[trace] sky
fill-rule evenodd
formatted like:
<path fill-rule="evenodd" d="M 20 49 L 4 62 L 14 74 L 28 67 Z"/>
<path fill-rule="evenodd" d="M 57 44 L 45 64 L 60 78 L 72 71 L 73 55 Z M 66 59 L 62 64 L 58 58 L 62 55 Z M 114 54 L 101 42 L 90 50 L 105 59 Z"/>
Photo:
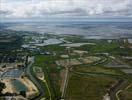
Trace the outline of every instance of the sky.
<path fill-rule="evenodd" d="M 17 19 L 32 19 L 36 18 L 37 19 L 42 18 L 40 19 L 57 18 L 97 18 L 101 18 L 105 17 L 112 18 L 114 17 L 119 18 L 132 18 L 132 0 L 0 0 L 0 19 L 12 19 L 10 18 Z"/>

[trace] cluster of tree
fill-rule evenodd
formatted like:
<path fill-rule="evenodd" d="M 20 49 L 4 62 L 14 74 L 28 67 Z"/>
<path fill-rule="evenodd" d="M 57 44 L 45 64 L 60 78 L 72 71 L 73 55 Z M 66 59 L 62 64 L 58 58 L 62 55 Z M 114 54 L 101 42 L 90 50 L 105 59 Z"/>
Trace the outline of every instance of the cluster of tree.
<path fill-rule="evenodd" d="M 1 82 L 0 83 L 0 95 L 2 91 L 4 88 L 6 88 L 5 84 Z"/>

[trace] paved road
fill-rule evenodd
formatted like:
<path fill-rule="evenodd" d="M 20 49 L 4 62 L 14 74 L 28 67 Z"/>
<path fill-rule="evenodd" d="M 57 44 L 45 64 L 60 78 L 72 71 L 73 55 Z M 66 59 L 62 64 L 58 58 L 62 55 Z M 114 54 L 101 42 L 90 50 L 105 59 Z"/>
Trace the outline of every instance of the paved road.
<path fill-rule="evenodd" d="M 66 72 L 65 76 L 64 85 L 62 91 L 61 99 L 63 99 L 64 100 L 66 92 L 67 86 L 68 86 L 69 74 L 69 68 L 66 68 Z"/>
<path fill-rule="evenodd" d="M 126 85 L 128 81 L 127 79 L 124 79 L 112 89 L 110 91 L 110 100 L 115 100 L 116 98 L 116 93 L 121 89 L 126 86 Z M 72 70 L 70 70 L 76 74 L 84 75 L 97 76 L 107 76 L 118 77 L 118 75 L 102 74 L 100 73 L 93 73 L 91 72 L 85 73 Z M 103 60 L 103 62 L 104 62 L 104 61 Z"/>
<path fill-rule="evenodd" d="M 37 87 L 40 93 L 40 95 L 32 99 L 33 100 L 40 100 L 44 95 L 45 91 L 44 90 L 41 86 L 41 85 L 38 81 L 37 79 L 36 81 L 36 77 L 35 79 L 31 73 L 31 69 L 32 65 L 34 62 L 34 58 L 33 56 L 32 60 L 28 66 L 26 70 L 27 75 L 28 75 L 31 80 Z"/>
<path fill-rule="evenodd" d="M 119 83 L 119 84 L 117 84 L 117 86 L 114 87 L 114 89 L 111 90 L 110 92 L 110 98 L 109 98 L 110 100 L 115 100 L 115 98 L 116 96 L 115 95 L 116 95 L 117 91 L 118 91 L 122 88 L 127 84 L 127 80 L 123 80 L 122 82 Z M 101 73 L 83 73 L 83 72 L 76 72 L 76 71 L 71 70 L 73 72 L 77 74 L 82 74 L 82 75 L 92 75 L 92 76 L 114 76 L 115 77 L 116 76 L 117 77 L 119 75 L 101 74 Z M 66 69 L 66 76 L 65 77 L 64 87 L 63 87 L 62 96 L 61 97 L 63 98 L 61 100 L 64 100 L 64 97 L 65 97 L 65 92 L 66 92 L 67 84 L 69 79 L 68 78 L 69 78 L 69 72 L 68 69 Z M 107 61 L 107 58 L 104 59 L 102 61 L 93 64 L 93 65 L 97 65 L 103 63 Z M 108 99 L 108 98 L 107 99 Z"/>
<path fill-rule="evenodd" d="M 62 95 L 61 95 L 61 100 L 64 100 L 65 99 L 66 91 L 67 90 L 68 82 L 69 81 L 69 68 L 71 69 L 72 72 L 72 66 L 71 67 L 69 67 L 70 65 L 66 67 L 66 74 L 65 74 L 65 80 L 64 80 L 64 84 L 62 88 Z M 103 59 L 101 61 L 97 62 L 92 65 L 97 65 L 97 64 L 104 63 L 105 61 L 107 61 L 107 58 Z M 84 73 L 78 73 L 78 74 L 84 74 Z M 94 74 L 94 75 L 97 75 L 97 74 Z M 90 75 L 90 72 L 89 75 Z M 85 73 L 86 74 L 86 73 Z M 92 74 L 93 75 L 93 74 Z"/>
<path fill-rule="evenodd" d="M 126 86 L 128 82 L 127 80 L 124 80 L 118 84 L 116 84 L 118 85 L 113 88 L 115 89 L 111 89 L 110 92 L 110 96 L 111 100 L 116 100 L 116 93 L 123 88 L 126 87 Z"/>

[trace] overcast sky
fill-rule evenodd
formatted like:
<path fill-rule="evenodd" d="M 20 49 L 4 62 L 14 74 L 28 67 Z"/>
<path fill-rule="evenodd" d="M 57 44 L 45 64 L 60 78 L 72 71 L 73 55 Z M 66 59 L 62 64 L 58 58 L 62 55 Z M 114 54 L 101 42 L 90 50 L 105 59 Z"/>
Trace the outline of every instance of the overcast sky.
<path fill-rule="evenodd" d="M 54 18 L 58 17 L 61 18 L 68 17 L 73 18 L 77 18 L 96 17 L 127 17 L 132 18 L 132 0 L 0 0 L 0 18 L 23 18 L 50 18 L 48 17 Z"/>

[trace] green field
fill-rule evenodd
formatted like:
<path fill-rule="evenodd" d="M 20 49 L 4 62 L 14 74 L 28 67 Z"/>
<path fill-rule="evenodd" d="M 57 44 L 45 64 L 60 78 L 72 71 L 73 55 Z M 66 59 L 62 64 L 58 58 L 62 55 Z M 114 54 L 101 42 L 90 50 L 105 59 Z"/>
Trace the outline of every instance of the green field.
<path fill-rule="evenodd" d="M 41 47 L 42 50 L 50 52 L 54 52 L 58 54 L 60 54 L 64 52 L 65 52 L 65 47 L 57 45 L 47 45 L 49 46 Z"/>
<path fill-rule="evenodd" d="M 60 77 L 60 73 L 61 67 L 58 66 L 53 62 L 59 58 L 57 57 L 50 56 L 46 55 L 48 56 L 44 55 L 37 55 L 35 59 L 35 63 L 34 66 L 38 66 L 42 68 L 44 72 L 45 77 L 47 81 L 48 85 L 50 89 L 50 91 L 52 95 L 52 97 L 53 99 L 61 97 L 60 96 L 60 83 L 59 85 Z M 44 83 L 43 85 L 45 85 Z"/>
<path fill-rule="evenodd" d="M 107 88 L 108 90 L 115 81 L 115 79 L 109 77 L 95 76 L 87 76 L 83 75 L 71 74 L 70 79 L 68 85 L 66 97 L 66 100 L 102 100 L 104 95 L 107 93 Z"/>
<path fill-rule="evenodd" d="M 102 100 L 104 95 L 107 93 L 107 89 L 111 87 L 112 84 L 116 81 L 117 81 L 113 76 L 117 77 L 118 76 L 124 78 L 124 73 L 119 70 L 120 69 L 114 68 L 108 68 L 104 65 L 106 64 L 111 60 L 109 57 L 102 55 L 97 55 L 103 59 L 104 58 L 108 59 L 106 61 L 101 63 L 97 63 L 96 65 L 90 64 L 85 64 L 74 66 L 72 66 L 72 70 L 70 76 L 67 91 L 66 96 L 66 100 Z M 67 56 L 67 51 L 65 47 L 62 47 L 58 45 L 48 45 L 50 46 L 41 47 L 39 48 L 43 51 L 47 51 L 51 53 L 51 55 L 35 55 L 35 62 L 34 66 L 38 66 L 42 68 L 44 72 L 46 80 L 47 80 L 48 86 L 52 95 L 52 100 L 60 98 L 61 95 L 60 90 L 60 83 L 61 79 L 60 74 L 61 70 L 65 68 L 55 65 L 55 61 L 65 59 L 60 57 L 60 56 L 66 54 Z M 97 45 L 85 45 L 80 47 L 72 48 L 71 47 L 71 52 L 72 54 L 73 50 L 83 50 L 88 51 L 88 54 L 84 55 L 84 57 L 87 56 L 97 56 L 96 52 L 97 53 L 109 53 L 109 54 L 114 56 L 117 57 L 122 56 L 120 55 L 130 54 L 131 50 L 127 48 L 121 48 L 119 47 L 119 43 L 116 41 L 111 42 L 113 43 L 108 43 L 107 40 L 83 40 L 82 37 L 74 36 L 70 36 L 72 37 L 65 37 L 65 39 L 74 43 L 83 42 L 95 43 Z M 80 57 L 79 55 L 69 55 L 69 58 L 76 58 L 76 59 Z M 48 93 L 48 89 L 46 92 L 47 96 L 49 96 Z M 89 74 L 93 74 L 95 76 L 89 76 Z M 43 84 L 41 84 L 45 87 L 47 85 Z M 82 73 L 78 75 L 77 72 Z M 55 53 L 56 55 L 53 54 Z"/>
<path fill-rule="evenodd" d="M 119 96 L 120 100 L 132 100 L 132 92 L 124 91 L 122 92 L 121 92 Z"/>
<path fill-rule="evenodd" d="M 102 74 L 115 75 L 119 75 L 123 74 L 119 71 L 114 69 L 98 66 L 82 66 L 84 65 L 77 67 L 73 68 L 76 69 L 74 71 L 85 73 L 95 73 Z"/>
<path fill-rule="evenodd" d="M 119 48 L 119 44 L 117 42 L 109 43 L 106 41 L 102 41 L 98 43 L 96 43 L 96 45 L 91 46 L 93 45 L 86 45 L 79 48 L 86 50 L 91 53 L 107 53 L 116 54 L 123 51 Z M 118 52 L 118 51 L 119 51 L 120 52 Z"/>
<path fill-rule="evenodd" d="M 128 91 L 132 92 L 132 84 L 128 89 Z"/>
<path fill-rule="evenodd" d="M 81 42 L 88 42 L 88 40 L 83 38 L 83 36 L 73 35 L 69 36 L 64 37 L 64 40 L 74 43 Z"/>
<path fill-rule="evenodd" d="M 119 94 L 119 96 L 120 100 L 132 100 L 132 86 L 127 89 L 123 90 L 124 91 Z"/>

